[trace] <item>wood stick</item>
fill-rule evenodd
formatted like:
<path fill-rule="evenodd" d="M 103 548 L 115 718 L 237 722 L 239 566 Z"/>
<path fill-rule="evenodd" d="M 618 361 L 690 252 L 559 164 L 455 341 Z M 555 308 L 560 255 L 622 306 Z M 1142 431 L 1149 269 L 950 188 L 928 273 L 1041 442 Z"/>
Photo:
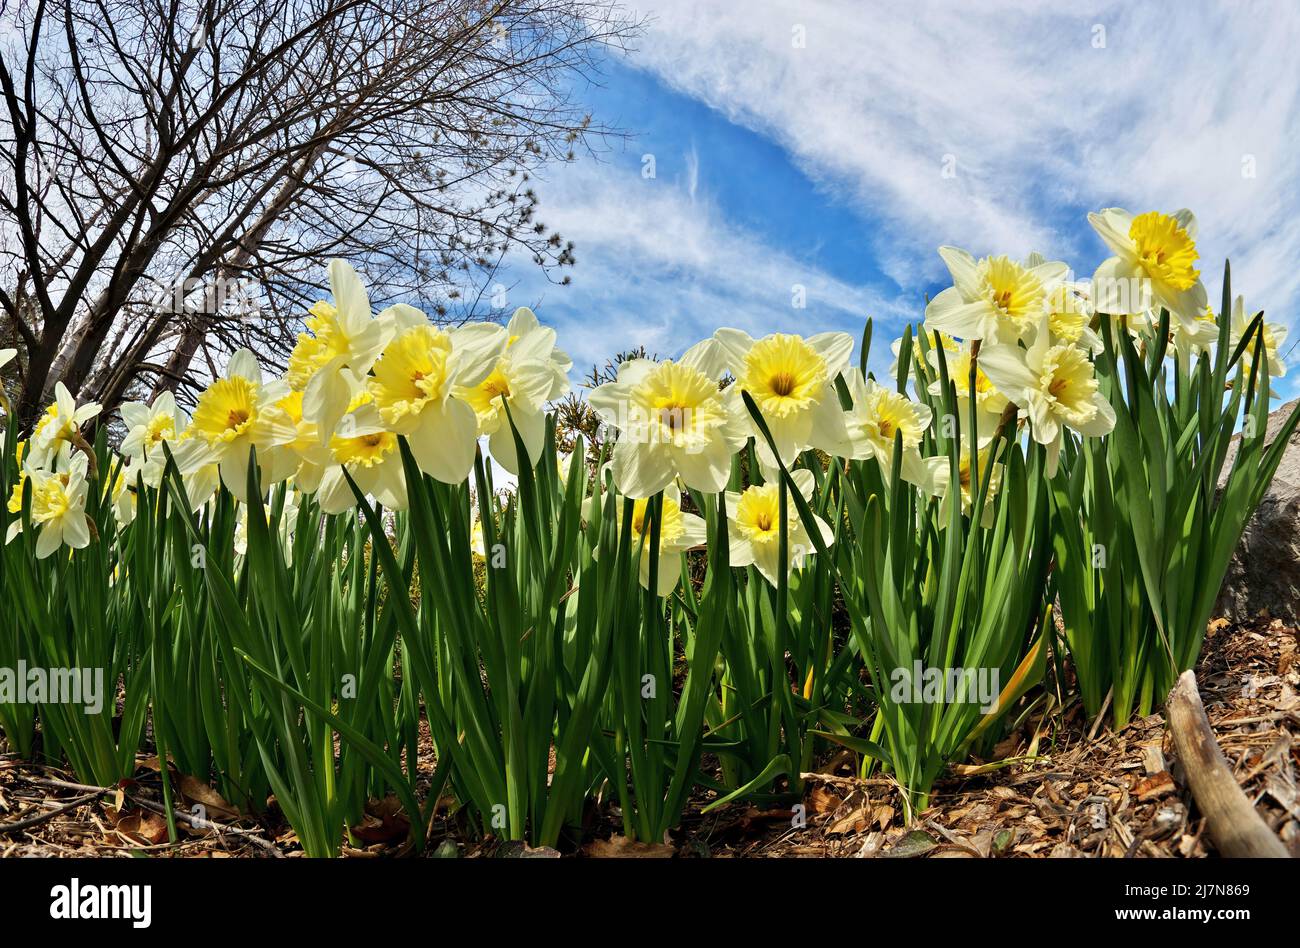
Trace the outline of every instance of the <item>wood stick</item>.
<path fill-rule="evenodd" d="M 0 835 L 5 835 L 34 827 L 94 800 L 111 790 L 108 789 L 103 789 L 79 797 L 46 812 L 30 816 L 11 823 L 0 824 Z"/>
<path fill-rule="evenodd" d="M 1193 672 L 1187 671 L 1180 676 L 1168 699 L 1169 725 L 1188 785 L 1200 811 L 1205 816 L 1210 835 L 1221 854 L 1228 857 L 1289 858 L 1287 850 L 1254 809 L 1237 783 L 1217 742 L 1206 715 Z"/>

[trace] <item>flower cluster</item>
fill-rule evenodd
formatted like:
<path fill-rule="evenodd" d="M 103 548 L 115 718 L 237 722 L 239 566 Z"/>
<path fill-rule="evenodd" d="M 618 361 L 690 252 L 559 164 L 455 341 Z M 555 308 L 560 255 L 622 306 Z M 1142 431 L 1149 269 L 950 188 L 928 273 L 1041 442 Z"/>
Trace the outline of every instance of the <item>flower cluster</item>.
<path fill-rule="evenodd" d="M 589 405 L 616 436 L 608 469 L 619 492 L 635 501 L 638 532 L 648 499 L 662 492 L 660 592 L 678 582 L 677 554 L 703 542 L 702 521 L 680 509 L 682 488 L 713 494 L 727 490 L 734 457 L 751 438 L 766 481 L 728 497 L 732 565 L 755 565 L 768 580 L 808 555 L 810 541 L 798 516 L 787 523 L 789 563 L 776 563 L 780 508 L 773 474 L 811 448 L 841 460 L 874 460 L 888 479 L 901 446 L 901 477 L 929 495 L 951 503 L 953 472 L 948 456 L 934 450 L 932 403 L 941 398 L 940 359 L 957 397 L 961 434 L 960 499 L 968 513 L 979 485 L 971 483 L 970 461 L 989 473 L 989 497 L 998 491 L 1002 467 L 986 454 L 997 432 L 1014 439 L 1022 432 L 1046 448 L 1048 477 L 1054 474 L 1067 433 L 1100 438 L 1115 426 L 1115 412 L 1101 392 L 1094 367 L 1100 319 L 1124 316 L 1131 332 L 1152 331 L 1162 308 L 1171 313 L 1171 357 L 1184 367 L 1219 339 L 1218 317 L 1208 308 L 1196 261 L 1196 222 L 1190 212 L 1132 214 L 1109 208 L 1088 218 L 1113 253 L 1087 282 L 1073 282 L 1066 264 L 1034 254 L 1023 263 L 1006 256 L 978 258 L 953 246 L 938 249 L 954 283 L 928 303 L 925 314 L 926 345 L 913 350 L 928 400 L 907 395 L 906 386 L 883 385 L 849 365 L 854 341 L 847 333 L 752 335 L 724 327 L 674 360 L 631 359 L 620 364 L 616 379 L 589 392 Z M 246 504 L 251 457 L 264 488 L 290 479 L 296 492 L 314 495 L 325 513 L 341 513 L 354 505 L 350 480 L 392 510 L 407 506 L 399 436 L 424 474 L 451 485 L 466 481 L 482 439 L 498 464 L 514 474 L 542 456 L 548 403 L 568 393 L 571 361 L 529 309 L 519 308 L 505 326 L 483 322 L 445 329 L 404 303 L 374 313 L 361 280 L 346 262 L 328 265 L 332 300 L 313 305 L 281 378 L 266 378 L 252 352 L 242 349 L 201 394 L 190 418 L 166 391 L 149 404 L 123 404 L 121 462 L 109 488 L 119 524 L 132 521 L 138 486 L 158 487 L 168 444 L 195 510 L 221 485 Z M 38 555 L 90 542 L 85 503 L 94 455 L 79 434 L 100 406 L 77 406 L 63 385 L 21 452 L 21 473 L 9 510 L 20 511 L 25 480 L 32 483 L 31 523 L 39 528 Z M 1281 376 L 1284 327 L 1264 324 L 1269 373 Z M 1229 317 L 1234 348 L 1250 323 L 1240 297 Z M 751 414 L 745 396 L 760 412 L 765 434 Z"/>

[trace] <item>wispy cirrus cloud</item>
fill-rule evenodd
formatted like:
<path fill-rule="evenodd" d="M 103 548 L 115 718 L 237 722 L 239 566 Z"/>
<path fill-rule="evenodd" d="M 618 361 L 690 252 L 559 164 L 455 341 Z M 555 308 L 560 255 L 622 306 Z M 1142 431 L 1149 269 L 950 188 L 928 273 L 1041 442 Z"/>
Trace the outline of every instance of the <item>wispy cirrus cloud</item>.
<path fill-rule="evenodd" d="M 1092 266 L 1101 248 L 1080 225 L 1078 210 L 1122 203 L 1141 209 L 1191 206 L 1201 219 L 1204 267 L 1215 284 L 1223 256 L 1233 256 L 1241 281 L 1261 303 L 1290 314 L 1300 293 L 1300 188 L 1300 74 L 1291 65 L 1300 37 L 1300 7 L 1287 3 L 1193 2 L 1175 6 L 1101 3 L 1090 8 L 1041 2 L 914 2 L 891 4 L 761 2 L 701 5 L 687 0 L 656 0 L 638 5 L 655 19 L 633 62 L 671 86 L 779 143 L 805 172 L 856 206 L 878 228 L 877 251 L 887 273 L 901 283 L 941 273 L 932 248 L 949 241 L 983 252 L 1023 253 L 1033 247 Z"/>
<path fill-rule="evenodd" d="M 637 343 L 671 355 L 725 323 L 757 332 L 860 328 L 862 315 L 875 315 L 885 336 L 919 314 L 922 294 L 947 283 L 935 247 L 951 242 L 979 254 L 1042 251 L 1088 275 L 1106 253 L 1086 223 L 1085 211 L 1118 204 L 1137 210 L 1191 207 L 1200 218 L 1203 274 L 1216 302 L 1223 257 L 1233 260 L 1234 286 L 1274 319 L 1294 325 L 1300 282 L 1300 72 L 1287 67 L 1300 43 L 1300 7 L 1288 3 L 1190 2 L 1175 6 L 1104 2 L 1088 8 L 1049 2 L 990 0 L 977 4 L 921 0 L 865 5 L 845 0 L 697 4 L 688 0 L 638 0 L 652 21 L 638 48 L 614 74 L 615 118 L 637 136 L 627 151 L 603 163 L 578 163 L 553 172 L 541 188 L 545 218 L 579 245 L 573 287 L 554 290 L 526 276 L 520 290 L 539 299 L 582 365 Z M 655 178 L 641 175 L 642 151 L 659 162 Z M 807 309 L 791 306 L 795 284 L 807 287 Z"/>
<path fill-rule="evenodd" d="M 699 157 L 686 154 L 682 176 L 649 178 L 611 165 L 591 164 L 546 186 L 542 210 L 548 222 L 576 242 L 581 255 L 569 288 L 542 289 L 532 284 L 522 290 L 538 294 L 547 312 L 579 366 L 602 362 L 615 351 L 641 344 L 663 356 L 675 355 L 724 324 L 759 334 L 775 331 L 806 332 L 832 328 L 858 327 L 867 312 L 901 318 L 905 303 L 868 286 L 843 280 L 737 224 L 699 189 Z"/>

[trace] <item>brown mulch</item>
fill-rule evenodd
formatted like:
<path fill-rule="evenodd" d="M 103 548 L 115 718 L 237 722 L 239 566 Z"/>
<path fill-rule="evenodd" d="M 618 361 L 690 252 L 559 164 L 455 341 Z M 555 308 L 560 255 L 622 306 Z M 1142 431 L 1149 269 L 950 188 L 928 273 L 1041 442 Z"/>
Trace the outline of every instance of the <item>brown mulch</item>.
<path fill-rule="evenodd" d="M 846 753 L 807 777 L 802 810 L 763 810 L 739 804 L 704 815 L 692 810 L 669 845 L 629 844 L 618 836 L 590 841 L 582 850 L 591 855 L 750 857 L 1206 857 L 1215 853 L 1184 780 L 1161 714 L 1139 719 L 1118 731 L 1087 721 L 1077 702 L 1038 713 L 998 746 L 994 762 L 945 777 L 935 788 L 930 807 L 905 826 L 898 789 L 886 778 L 856 780 Z M 174 774 L 182 813 L 201 802 L 211 824 L 180 827 L 180 843 L 168 844 L 157 759 L 142 759 L 134 781 L 107 791 L 77 785 L 71 774 L 0 754 L 0 856 L 126 856 L 142 854 L 205 858 L 301 856 L 293 833 L 271 815 L 260 822 L 223 809 L 214 791 Z M 1264 615 L 1241 625 L 1211 622 L 1196 679 L 1219 745 L 1248 798 L 1293 854 L 1300 857 L 1300 741 L 1300 659 L 1296 630 Z M 440 811 L 429 855 L 559 855 L 512 844 L 469 838 L 459 820 Z M 359 835 L 367 844 L 344 855 L 368 857 L 405 854 L 403 817 L 388 800 L 373 804 Z M 425 734 L 420 756 L 432 753 Z"/>
<path fill-rule="evenodd" d="M 1094 734 L 1077 703 L 1063 713 L 1030 720 L 1023 730 L 998 746 L 999 758 L 1036 757 L 980 776 L 950 777 L 937 785 L 931 807 L 904 826 L 898 792 L 885 781 L 862 783 L 840 773 L 808 776 L 806 829 L 783 823 L 777 832 L 725 847 L 738 856 L 902 857 L 1203 857 L 1215 852 L 1188 790 L 1161 713 L 1136 720 L 1117 732 L 1102 724 Z M 1300 856 L 1300 796 L 1296 776 L 1300 761 L 1300 655 L 1297 651 L 1297 630 L 1264 615 L 1237 627 L 1217 619 L 1210 624 L 1197 678 L 1206 711 L 1221 748 L 1249 801 L 1295 856 Z"/>

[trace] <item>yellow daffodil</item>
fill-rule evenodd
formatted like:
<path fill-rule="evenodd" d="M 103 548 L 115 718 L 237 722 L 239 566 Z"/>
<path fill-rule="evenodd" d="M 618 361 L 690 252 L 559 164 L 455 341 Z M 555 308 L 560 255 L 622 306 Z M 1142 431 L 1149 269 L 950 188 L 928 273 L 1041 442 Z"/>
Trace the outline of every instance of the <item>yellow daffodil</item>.
<path fill-rule="evenodd" d="M 120 448 L 121 453 L 128 458 L 142 457 L 147 459 L 164 442 L 174 442 L 182 431 L 188 426 L 189 420 L 185 412 L 176 405 L 173 392 L 163 391 L 147 406 L 139 402 L 124 402 L 118 410 L 127 429 Z"/>
<path fill-rule="evenodd" d="M 91 536 L 90 522 L 84 510 L 88 492 L 86 455 L 78 454 L 70 460 L 66 472 L 52 472 L 28 466 L 27 475 L 32 483 L 31 523 L 37 528 L 36 553 L 38 559 L 44 559 L 65 545 L 73 549 L 81 549 L 89 544 Z M 22 518 L 15 518 L 7 530 L 6 543 L 10 542 L 22 529 Z"/>
<path fill-rule="evenodd" d="M 470 549 L 473 557 L 480 560 L 486 560 L 487 554 L 483 525 L 479 516 L 475 513 L 471 521 L 470 534 Z"/>
<path fill-rule="evenodd" d="M 1055 475 L 1065 427 L 1090 437 L 1099 437 L 1114 429 L 1115 413 L 1099 389 L 1092 364 L 1086 351 L 1075 346 L 1052 343 L 1050 331 L 1045 327 L 1028 351 L 1015 346 L 994 346 L 981 350 L 978 358 L 981 367 L 995 386 L 1020 407 L 1028 419 L 1033 438 L 1047 447 L 1047 475 Z"/>
<path fill-rule="evenodd" d="M 675 482 L 664 488 L 661 510 L 656 590 L 658 596 L 668 596 L 681 580 L 681 553 L 703 546 L 708 538 L 704 519 L 681 510 L 681 491 Z M 649 590 L 651 554 L 650 548 L 652 525 L 647 516 L 651 497 L 634 500 L 630 530 L 633 549 L 641 549 L 639 580 L 642 587 Z M 599 498 L 589 498 L 584 504 L 584 517 L 590 518 L 593 504 L 599 503 Z M 620 503 L 617 516 L 621 525 L 623 513 Z"/>
<path fill-rule="evenodd" d="M 328 444 L 322 444 L 317 426 L 302 415 L 304 394 L 300 391 L 290 391 L 267 408 L 267 413 L 277 415 L 284 426 L 292 426 L 296 433 L 293 438 L 269 450 L 268 479 L 273 484 L 293 477 L 296 489 L 306 494 L 314 493 L 326 468 L 332 461 L 332 454 Z M 349 377 L 348 384 L 353 388 L 349 408 L 369 398 L 368 390 Z"/>
<path fill-rule="evenodd" d="M 734 406 L 735 390 L 720 391 L 719 380 L 725 371 L 724 348 L 711 338 L 693 346 L 677 360 L 632 359 L 620 364 L 616 381 L 599 386 L 589 395 L 589 403 L 604 422 L 620 432 L 613 451 L 611 468 L 619 490 L 630 498 L 652 497 L 679 476 L 688 487 L 712 493 L 723 489 L 729 476 L 732 455 L 744 445 L 750 429 Z"/>
<path fill-rule="evenodd" d="M 846 424 L 850 448 L 848 457 L 859 460 L 875 458 L 886 479 L 891 475 L 895 440 L 900 434 L 902 443 L 902 475 L 905 480 L 918 483 L 923 475 L 919 449 L 924 432 L 931 424 L 932 414 L 930 407 L 912 401 L 905 395 L 879 385 L 874 380 L 866 379 L 855 369 L 845 373 L 853 404 L 847 413 Z"/>
<path fill-rule="evenodd" d="M 729 561 L 732 567 L 755 566 L 764 578 L 775 587 L 780 572 L 802 567 L 804 558 L 816 550 L 791 499 L 787 501 L 787 563 L 782 563 L 779 556 L 780 510 L 778 481 L 769 481 L 761 486 L 752 486 L 741 492 L 726 492 L 726 502 L 728 519 Z M 801 468 L 790 472 L 795 484 L 805 498 L 811 498 L 813 479 L 811 471 Z M 833 542 L 833 532 L 830 526 L 819 517 L 814 517 L 823 541 L 828 545 Z"/>
<path fill-rule="evenodd" d="M 1216 314 L 1208 307 L 1206 311 L 1193 320 L 1172 319 L 1169 327 L 1172 344 L 1172 354 L 1181 371 L 1188 372 L 1202 352 L 1209 353 L 1218 341 L 1219 326 Z"/>
<path fill-rule="evenodd" d="M 1102 339 L 1090 326 L 1093 315 L 1091 299 L 1091 284 L 1087 282 L 1062 281 L 1049 292 L 1046 301 L 1048 327 L 1054 341 L 1079 346 L 1095 354 L 1103 349 Z M 1030 254 L 1030 263 L 1041 259 L 1041 255 Z"/>
<path fill-rule="evenodd" d="M 505 347 L 488 374 L 477 382 L 464 382 L 456 386 L 454 394 L 475 410 L 478 436 L 488 436 L 491 455 L 507 472 L 518 474 L 519 464 L 513 433 L 507 418 L 507 410 L 525 445 L 530 465 L 540 456 L 545 438 L 545 406 L 548 401 L 561 397 L 569 391 L 568 373 L 573 361 L 556 344 L 555 329 L 542 326 L 529 308 L 519 308 L 505 328 Z"/>
<path fill-rule="evenodd" d="M 919 373 L 928 365 L 932 368 L 938 364 L 932 350 L 939 347 L 943 348 L 946 354 L 956 353 L 959 349 L 959 341 L 945 333 L 933 331 L 928 331 L 927 347 L 923 351 L 919 335 L 912 340 L 912 357 L 916 365 L 915 371 Z M 889 377 L 897 381 L 899 370 L 898 360 L 901 352 L 902 340 L 900 336 L 891 343 L 892 362 L 888 370 Z"/>
<path fill-rule="evenodd" d="M 56 400 L 46 410 L 37 423 L 30 440 L 30 460 L 34 467 L 47 469 L 60 468 L 66 464 L 72 445 L 81 439 L 80 430 L 81 426 L 99 414 L 102 407 L 97 403 L 88 403 L 77 407 L 74 399 L 61 380 L 55 387 Z"/>
<path fill-rule="evenodd" d="M 291 389 L 304 392 L 302 415 L 322 433 L 322 441 L 327 438 L 345 412 L 357 383 L 365 378 L 392 332 L 392 321 L 387 311 L 378 318 L 373 316 L 366 291 L 354 269 L 344 261 L 335 259 L 328 266 L 333 302 L 318 301 L 311 309 L 306 325 L 309 332 L 300 334 L 289 360 L 287 380 Z"/>
<path fill-rule="evenodd" d="M 662 501 L 659 534 L 656 592 L 660 597 L 669 595 L 681 580 L 681 553 L 704 545 L 706 541 L 706 524 L 699 516 L 681 511 L 680 491 L 675 484 L 665 488 Z M 634 546 L 644 541 L 640 560 L 639 579 L 642 587 L 649 589 L 651 555 L 650 554 L 651 526 L 646 515 L 649 499 L 638 499 L 633 505 L 631 532 Z"/>
<path fill-rule="evenodd" d="M 157 489 L 161 484 L 164 472 L 164 456 L 160 450 L 147 459 L 143 454 L 128 458 L 119 471 L 111 487 L 110 496 L 118 526 L 125 527 L 135 520 L 138 494 L 141 483 L 146 488 Z"/>
<path fill-rule="evenodd" d="M 962 513 L 969 514 L 983 481 L 987 478 L 989 485 L 981 520 L 984 526 L 991 526 L 993 521 L 993 501 L 1002 484 L 1003 466 L 1001 462 L 994 463 L 992 470 L 988 469 L 991 447 L 977 447 L 978 482 L 973 476 L 971 463 L 972 459 L 969 440 L 963 436 L 959 451 L 958 478 Z M 937 522 L 941 528 L 946 527 L 951 516 L 952 491 L 951 462 L 948 456 L 938 456 L 924 459 L 925 475 L 920 485 L 925 494 L 939 498 L 941 502 Z"/>
<path fill-rule="evenodd" d="M 191 433 L 195 430 L 192 424 L 173 447 L 169 445 L 181 477 L 192 511 L 200 510 L 216 491 L 221 482 L 220 465 L 212 460 L 213 455 L 204 441 Z"/>
<path fill-rule="evenodd" d="M 550 360 L 521 358 L 508 349 L 497 361 L 488 375 L 476 383 L 455 385 L 454 395 L 473 409 L 476 423 L 476 436 L 487 436 L 492 457 L 508 472 L 517 474 L 520 468 L 511 421 L 524 444 L 530 467 L 540 455 L 545 441 L 545 405 L 554 386 L 554 369 Z"/>
<path fill-rule="evenodd" d="M 1268 373 L 1271 377 L 1280 378 L 1286 375 L 1286 366 L 1280 350 L 1288 335 L 1288 328 L 1278 323 L 1262 322 L 1262 334 L 1267 362 Z M 1234 352 L 1243 336 L 1250 327 L 1254 314 L 1247 316 L 1243 296 L 1237 296 L 1234 302 L 1229 330 L 1230 352 Z M 1253 338 L 1242 352 L 1241 361 L 1247 376 L 1250 374 L 1256 342 Z"/>
<path fill-rule="evenodd" d="M 374 403 L 366 402 L 344 415 L 329 443 L 334 462 L 323 474 L 316 496 L 323 512 L 332 514 L 341 513 L 355 505 L 355 496 L 343 473 L 345 468 L 363 493 L 372 496 L 391 510 L 406 509 L 407 495 L 397 434 L 387 429 L 379 410 Z"/>
<path fill-rule="evenodd" d="M 570 390 L 569 373 L 572 367 L 572 359 L 562 350 L 557 347 L 555 330 L 541 325 L 533 311 L 526 307 L 520 307 L 513 314 L 506 327 L 508 355 L 521 360 L 535 359 L 548 363 L 552 378 L 552 384 L 546 400 L 555 400 L 563 397 Z"/>
<path fill-rule="evenodd" d="M 1100 265 L 1094 275 L 1092 296 L 1096 312 L 1113 315 L 1132 315 L 1163 307 L 1176 317 L 1190 322 L 1204 313 L 1207 306 L 1207 295 L 1195 265 L 1199 257 L 1195 242 L 1197 229 L 1195 217 L 1185 208 L 1170 215 L 1152 211 L 1135 216 L 1120 208 L 1109 208 L 1088 215 L 1089 222 L 1114 254 Z"/>
<path fill-rule="evenodd" d="M 726 363 L 735 378 L 736 392 L 748 392 L 763 415 L 783 463 L 791 466 L 799 453 L 811 447 L 833 454 L 843 454 L 848 438 L 834 382 L 847 365 L 853 349 L 853 338 L 842 332 L 821 333 L 805 339 L 796 335 L 778 333 L 756 340 L 740 329 L 721 328 L 713 336 L 723 348 Z M 770 469 L 776 465 L 767 443 L 757 429 L 738 394 L 733 397 L 733 409 L 742 419 L 748 432 L 755 435 L 759 460 Z"/>
<path fill-rule="evenodd" d="M 975 400 L 979 444 L 984 445 L 993 437 L 1008 402 L 1007 396 L 998 390 L 983 370 L 980 362 L 977 358 L 973 392 Z M 958 415 L 954 431 L 944 432 L 949 436 L 969 425 L 969 406 L 972 395 L 971 368 L 973 345 L 968 342 L 958 345 L 955 352 L 945 352 L 948 377 L 956 392 Z M 938 374 L 938 354 L 932 350 L 929 354 L 934 377 L 928 387 L 929 394 L 937 398 L 942 398 L 942 384 Z"/>
<path fill-rule="evenodd" d="M 1027 266 L 1004 256 L 983 258 L 977 262 L 966 250 L 944 246 L 938 251 L 950 271 L 954 284 L 934 297 L 925 308 L 925 327 L 967 340 L 981 340 L 991 343 L 1011 343 L 1032 336 L 1044 312 L 1048 296 L 1069 270 L 1064 262 L 1054 261 Z"/>
<path fill-rule="evenodd" d="M 252 447 L 257 454 L 262 487 L 268 487 L 274 482 L 271 476 L 272 450 L 293 440 L 298 433 L 282 412 L 274 411 L 275 404 L 288 393 L 284 383 L 276 381 L 265 384 L 255 356 L 248 349 L 241 349 L 232 356 L 225 376 L 214 381 L 199 397 L 187 435 L 206 447 L 209 455 L 206 461 L 218 464 L 221 480 L 236 498 L 246 501 L 249 451 Z"/>
<path fill-rule="evenodd" d="M 479 323 L 449 333 L 433 326 L 421 315 L 419 322 L 402 321 L 374 367 L 374 374 L 367 384 L 378 416 L 389 431 L 407 436 L 414 459 L 425 473 L 448 484 L 464 482 L 473 466 L 480 420 L 471 404 L 455 392 L 478 385 L 488 377 L 506 343 L 503 328 Z"/>

